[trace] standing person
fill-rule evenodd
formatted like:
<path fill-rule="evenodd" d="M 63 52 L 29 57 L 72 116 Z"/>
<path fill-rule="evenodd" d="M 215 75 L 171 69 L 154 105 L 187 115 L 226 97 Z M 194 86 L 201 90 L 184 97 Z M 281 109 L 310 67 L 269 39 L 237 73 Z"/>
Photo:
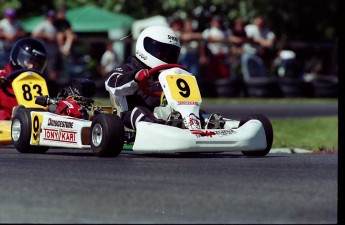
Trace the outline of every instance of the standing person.
<path fill-rule="evenodd" d="M 40 23 L 36 25 L 32 32 L 32 37 L 41 39 L 45 45 L 47 49 L 48 55 L 48 61 L 46 69 L 47 75 L 47 85 L 51 96 L 56 96 L 58 92 L 58 77 L 60 72 L 63 68 L 63 61 L 62 57 L 57 40 L 57 36 L 58 32 L 54 24 L 55 20 L 55 14 L 56 16 L 55 10 L 48 10 L 45 14 L 45 20 Z"/>
<path fill-rule="evenodd" d="M 16 14 L 16 10 L 12 8 L 9 8 L 5 10 L 3 15 L 4 17 L 0 22 L 0 53 L 1 51 L 0 58 L 0 66 L 4 66 L 8 61 L 9 55 L 15 41 L 25 36 L 26 34 L 17 18 Z"/>
<path fill-rule="evenodd" d="M 239 18 L 234 21 L 234 24 L 231 30 L 232 30 L 232 34 L 230 35 L 229 40 L 231 44 L 230 49 L 230 59 L 232 70 L 235 74 L 240 74 L 241 72 L 241 58 L 243 51 L 243 45 L 247 40 L 247 35 L 245 29 L 245 22 L 243 19 Z"/>
<path fill-rule="evenodd" d="M 229 49 L 226 43 L 224 43 L 228 38 L 228 34 L 224 31 L 221 17 L 217 15 L 212 18 L 211 22 L 210 27 L 204 30 L 202 34 L 203 38 L 208 42 L 207 46 L 211 53 L 208 71 L 206 77 L 209 78 L 224 78 L 228 77 L 230 72 L 227 60 L 229 51 Z"/>
<path fill-rule="evenodd" d="M 73 30 L 71 25 L 69 21 L 66 19 L 65 14 L 65 10 L 63 9 L 58 9 L 56 15 L 56 17 L 54 23 L 55 28 L 56 26 L 57 32 L 57 41 L 60 51 L 61 52 L 63 56 L 69 56 L 71 52 L 71 48 L 73 43 L 76 39 L 77 37 Z"/>
<path fill-rule="evenodd" d="M 266 77 L 266 67 L 265 62 L 270 63 L 266 60 L 269 60 L 268 55 L 268 51 L 273 48 L 276 38 L 275 34 L 267 26 L 264 17 L 259 15 L 253 19 L 253 24 L 249 24 L 245 26 L 245 30 L 249 41 L 243 47 L 243 52 L 241 60 L 242 68 L 242 72 L 245 80 L 247 80 L 251 77 Z"/>
<path fill-rule="evenodd" d="M 111 98 L 114 98 L 119 103 L 121 115 L 120 115 L 126 127 L 133 129 L 136 129 L 138 123 L 142 121 L 158 123 L 162 123 L 165 122 L 156 118 L 152 113 L 155 107 L 160 105 L 160 96 L 152 96 L 146 91 L 150 84 L 154 85 L 155 83 L 150 76 L 148 72 L 149 69 L 165 64 L 176 64 L 178 61 L 180 50 L 180 42 L 178 37 L 174 31 L 171 28 L 163 26 L 152 26 L 143 30 L 137 38 L 135 49 L 135 56 L 131 56 L 126 63 L 113 69 L 109 74 L 105 84 L 106 90 L 109 91 Z M 169 117 L 182 119 L 181 114 L 175 110 Z M 160 85 L 158 91 L 162 91 Z"/>
<path fill-rule="evenodd" d="M 193 20 L 191 19 L 186 19 L 184 23 L 184 26 L 182 31 L 180 35 L 181 45 L 181 50 L 180 59 L 181 65 L 187 68 L 193 75 L 198 76 L 199 76 L 200 70 L 200 65 L 199 61 L 200 57 L 200 48 L 203 46 L 199 43 L 202 39 L 202 35 L 200 32 L 196 32 L 193 27 Z"/>
<path fill-rule="evenodd" d="M 12 81 L 7 78 L 8 75 L 17 70 L 24 69 L 30 69 L 35 70 L 42 73 L 45 68 L 47 60 L 47 52 L 45 47 L 43 43 L 36 39 L 28 38 L 22 38 L 15 43 L 10 53 L 9 61 L 4 68 L 0 70 L 0 120 L 8 120 L 11 118 L 12 110 L 17 104 L 16 98 L 13 95 L 13 91 L 11 83 Z"/>
<path fill-rule="evenodd" d="M 119 64 L 119 58 L 113 47 L 113 43 L 111 41 L 107 41 L 105 45 L 106 45 L 106 49 L 102 56 L 100 61 L 101 67 L 101 73 L 104 77 L 105 76 Z"/>

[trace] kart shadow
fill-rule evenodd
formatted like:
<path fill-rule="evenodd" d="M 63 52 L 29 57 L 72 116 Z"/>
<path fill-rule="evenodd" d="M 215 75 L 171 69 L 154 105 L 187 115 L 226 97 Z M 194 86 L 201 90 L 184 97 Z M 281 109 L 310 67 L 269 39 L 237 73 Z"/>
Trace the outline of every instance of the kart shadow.
<path fill-rule="evenodd" d="M 66 149 L 50 149 L 45 153 L 43 154 L 47 155 L 51 155 L 68 156 L 81 156 L 86 157 L 95 156 L 92 151 L 80 150 L 72 149 L 74 150 Z"/>
<path fill-rule="evenodd" d="M 122 151 L 118 156 L 114 157 L 109 157 L 114 159 L 119 158 L 141 158 L 145 157 L 150 158 L 264 158 L 287 157 L 290 155 L 276 154 L 269 154 L 265 156 L 260 157 L 254 156 L 245 156 L 241 153 L 236 152 L 232 153 L 227 152 L 219 153 L 138 153 L 130 151 Z M 45 153 L 47 155 L 71 156 L 86 157 L 96 157 L 93 152 L 89 152 L 84 150 L 78 150 L 68 151 L 59 149 L 58 151 L 54 149 Z"/>
<path fill-rule="evenodd" d="M 268 159 L 266 158 L 284 157 L 288 157 L 288 155 L 268 155 L 260 157 L 254 156 L 245 156 L 240 153 L 153 153 L 139 154 L 131 153 L 132 157 L 134 155 L 142 157 L 159 158 L 264 158 Z"/>

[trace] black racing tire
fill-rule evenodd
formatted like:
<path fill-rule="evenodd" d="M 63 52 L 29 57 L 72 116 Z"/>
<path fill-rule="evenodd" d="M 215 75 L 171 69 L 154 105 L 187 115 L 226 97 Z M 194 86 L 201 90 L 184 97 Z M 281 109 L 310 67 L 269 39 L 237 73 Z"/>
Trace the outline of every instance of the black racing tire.
<path fill-rule="evenodd" d="M 266 141 L 267 145 L 265 149 L 260 150 L 256 151 L 242 151 L 243 155 L 248 156 L 254 156 L 259 157 L 266 156 L 269 152 L 272 146 L 273 140 L 273 128 L 271 123 L 269 119 L 265 116 L 261 114 L 255 114 L 248 116 L 244 117 L 240 120 L 239 127 L 240 127 L 244 124 L 250 120 L 255 119 L 259 120 L 263 125 L 265 131 Z"/>
<path fill-rule="evenodd" d="M 125 137 L 124 124 L 120 117 L 116 115 L 112 114 L 99 114 L 93 119 L 91 127 L 91 148 L 94 154 L 100 157 L 114 157 L 120 154 L 123 148 Z"/>
<path fill-rule="evenodd" d="M 240 79 L 234 78 L 227 78 L 225 79 L 220 79 L 214 80 L 214 85 L 216 89 L 217 97 L 226 97 L 224 98 L 231 97 L 240 97 L 241 90 L 243 89 L 243 83 Z"/>
<path fill-rule="evenodd" d="M 23 153 L 37 153 L 42 154 L 48 151 L 49 147 L 45 146 L 38 146 L 30 145 L 30 141 L 32 132 L 32 125 L 30 112 L 35 111 L 45 111 L 44 109 L 38 108 L 28 108 L 20 107 L 16 112 L 13 117 L 11 127 L 11 132 L 12 142 L 18 152 Z"/>
<path fill-rule="evenodd" d="M 23 105 L 18 105 L 16 106 L 15 107 L 13 111 L 12 116 L 12 117 L 21 109 L 26 107 Z"/>
<path fill-rule="evenodd" d="M 337 98 L 339 94 L 339 83 L 337 78 L 333 76 L 327 77 L 328 76 L 324 77 L 318 77 L 314 79 L 311 81 L 310 82 L 313 88 L 314 92 L 314 97 L 319 98 Z"/>
<path fill-rule="evenodd" d="M 251 79 L 245 81 L 245 90 L 246 96 L 250 97 L 267 98 L 276 98 L 281 97 L 284 95 L 283 94 L 277 79 L 268 77 L 263 77 L 265 78 L 249 78 Z"/>
<path fill-rule="evenodd" d="M 287 98 L 293 98 L 308 97 L 312 97 L 313 95 L 313 88 L 311 84 L 306 82 L 303 80 L 298 79 L 296 78 L 284 77 L 279 80 L 280 87 L 283 93 L 283 96 Z"/>

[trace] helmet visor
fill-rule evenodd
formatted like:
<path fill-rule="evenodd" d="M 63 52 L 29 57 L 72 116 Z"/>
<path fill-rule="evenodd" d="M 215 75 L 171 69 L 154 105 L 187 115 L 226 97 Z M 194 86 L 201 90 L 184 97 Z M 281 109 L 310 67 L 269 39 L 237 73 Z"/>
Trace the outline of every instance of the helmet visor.
<path fill-rule="evenodd" d="M 25 50 L 21 48 L 20 48 L 17 59 L 17 64 L 26 69 L 32 69 L 38 71 L 42 73 L 46 65 L 46 58 L 44 55 L 38 54 L 34 54 L 30 53 Z"/>
<path fill-rule="evenodd" d="M 174 45 L 163 43 L 153 39 L 149 37 L 145 37 L 144 40 L 144 49 L 153 56 L 169 64 L 174 64 L 178 62 L 179 52 L 180 54 L 180 48 Z"/>

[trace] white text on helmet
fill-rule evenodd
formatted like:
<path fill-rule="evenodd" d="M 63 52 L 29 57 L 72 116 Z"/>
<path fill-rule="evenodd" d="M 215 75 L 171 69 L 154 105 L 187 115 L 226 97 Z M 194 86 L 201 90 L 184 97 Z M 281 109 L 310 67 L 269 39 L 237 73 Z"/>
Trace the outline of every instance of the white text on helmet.
<path fill-rule="evenodd" d="M 168 39 L 174 41 L 178 43 L 179 42 L 178 38 L 174 37 L 170 35 L 168 35 Z"/>

